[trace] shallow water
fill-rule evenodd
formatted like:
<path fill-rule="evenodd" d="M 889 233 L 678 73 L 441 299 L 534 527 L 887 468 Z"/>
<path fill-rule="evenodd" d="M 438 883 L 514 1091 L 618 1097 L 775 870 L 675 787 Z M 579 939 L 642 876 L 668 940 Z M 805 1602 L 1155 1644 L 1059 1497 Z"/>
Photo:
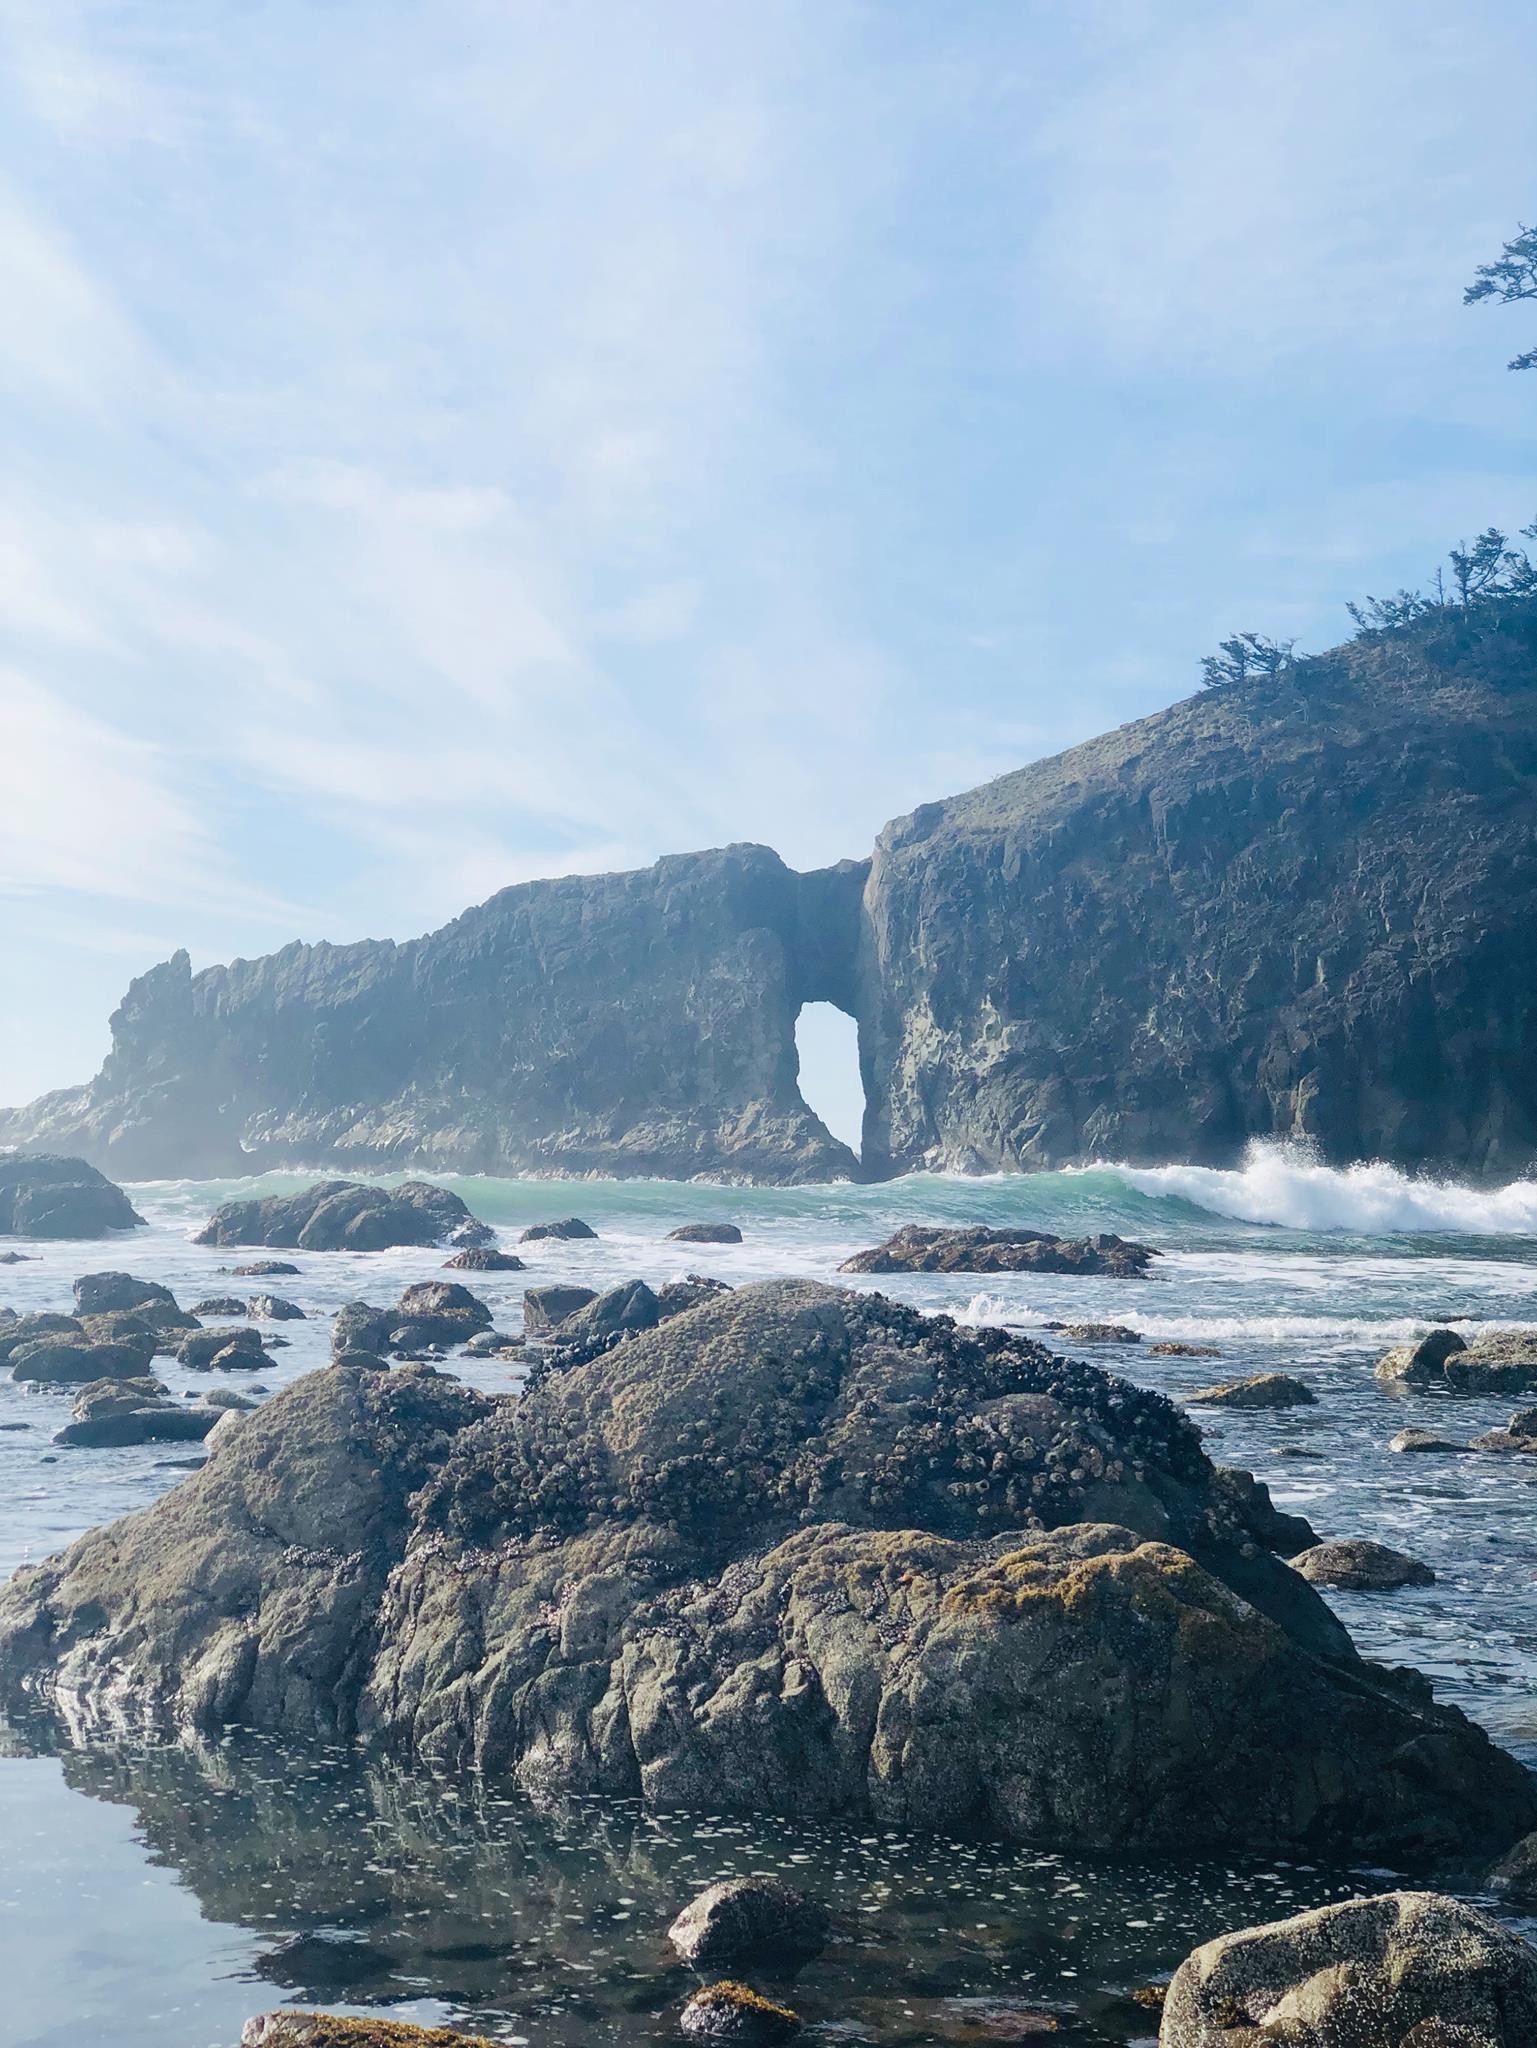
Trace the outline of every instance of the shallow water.
<path fill-rule="evenodd" d="M 884 2041 L 1028 2039 L 1031 2012 L 1055 2011 L 1060 2037 L 1116 2043 L 1155 2031 L 1122 1994 L 1174 1965 L 1197 1938 L 1361 1885 L 1317 1870 L 1115 1865 L 770 1822 L 700 1822 L 612 1808 L 543 1815 L 519 1799 L 243 1741 L 213 1748 L 0 1757 L 0 1967 L 21 1992 L 0 2015 L 0 2040 L 27 2048 L 91 2037 L 130 2048 L 233 2043 L 246 2013 L 283 2001 L 387 2006 L 405 2016 L 464 2018 L 511 2040 L 666 2039 L 687 1982 L 661 1943 L 666 1923 L 695 1887 L 737 1868 L 788 1868 L 845 1910 L 844 1938 L 793 1987 L 794 2001 L 833 2036 Z M 1326 1536 L 1377 1536 L 1432 1563 L 1438 1584 L 1389 1596 L 1330 1596 L 1367 1653 L 1418 1666 L 1511 1748 L 1537 1764 L 1537 1459 L 1396 1457 L 1386 1440 L 1411 1422 L 1463 1438 L 1507 1419 L 1509 1402 L 1384 1394 L 1371 1375 L 1380 1352 L 1433 1320 L 1475 1329 L 1537 1325 L 1537 1185 L 1479 1191 L 1412 1182 L 1377 1166 L 1341 1175 L 1272 1151 L 1233 1175 L 1185 1167 L 980 1180 L 919 1177 L 874 1188 L 726 1189 L 668 1183 L 449 1181 L 511 1244 L 523 1224 L 575 1211 L 601 1232 L 598 1241 L 524 1246 L 527 1274 L 465 1276 L 514 1333 L 524 1284 L 710 1273 L 734 1284 L 785 1272 L 832 1278 L 841 1259 L 907 1221 L 968 1221 L 1135 1235 L 1164 1249 L 1156 1279 L 899 1277 L 852 1282 L 975 1321 L 1117 1321 L 1145 1334 L 1217 1345 L 1220 1359 L 1153 1359 L 1144 1345 L 1096 1347 L 1080 1355 L 1175 1396 L 1250 1370 L 1290 1370 L 1314 1387 L 1319 1406 L 1267 1415 L 1201 1410 L 1213 1456 L 1254 1470 Z M 220 1270 L 254 1255 L 196 1248 L 189 1237 L 220 1199 L 301 1184 L 302 1176 L 267 1176 L 259 1183 L 157 1183 L 132 1192 L 150 1227 L 107 1245 L 38 1247 L 36 1261 L 0 1270 L 0 1299 L 18 1308 L 66 1308 L 76 1274 L 113 1265 L 169 1283 L 182 1301 L 267 1285 L 312 1311 L 258 1382 L 271 1391 L 324 1360 L 329 1311 L 356 1295 L 381 1303 L 441 1268 L 443 1253 L 293 1254 L 298 1278 L 240 1284 Z M 54 1450 L 68 1400 L 0 1381 L 0 1576 L 107 1518 L 145 1505 L 184 1475 L 183 1449 Z M 665 1231 L 700 1218 L 738 1222 L 742 1247 L 673 1246 Z M 481 1363 L 464 1375 L 490 1390 L 516 1386 L 517 1367 Z M 160 1360 L 155 1369 L 179 1392 L 209 1383 Z"/>

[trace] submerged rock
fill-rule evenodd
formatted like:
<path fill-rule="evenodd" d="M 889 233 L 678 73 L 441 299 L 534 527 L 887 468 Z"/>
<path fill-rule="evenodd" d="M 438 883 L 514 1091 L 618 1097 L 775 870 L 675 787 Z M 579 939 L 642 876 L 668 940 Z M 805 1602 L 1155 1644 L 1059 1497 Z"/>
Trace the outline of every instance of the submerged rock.
<path fill-rule="evenodd" d="M 445 1261 L 445 1270 L 465 1270 L 487 1272 L 505 1272 L 526 1270 L 525 1262 L 516 1255 L 488 1246 L 472 1246 L 459 1251 Z"/>
<path fill-rule="evenodd" d="M 854 1255 L 841 1265 L 840 1272 L 855 1274 L 888 1274 L 902 1272 L 952 1272 L 986 1274 L 1027 1271 L 1144 1278 L 1157 1251 L 1108 1233 L 1072 1241 L 1025 1229 L 991 1229 L 980 1225 L 954 1229 L 907 1225 L 880 1246 Z"/>
<path fill-rule="evenodd" d="M 302 1269 L 292 1262 L 280 1260 L 258 1260 L 228 1268 L 233 1277 L 290 1277 L 298 1275 Z"/>
<path fill-rule="evenodd" d="M 1197 1344 L 1174 1340 L 1165 1340 L 1150 1344 L 1147 1352 L 1152 1356 L 1198 1358 L 1220 1357 L 1221 1353 L 1218 1347 Z"/>
<path fill-rule="evenodd" d="M 1471 1346 L 1453 1329 L 1435 1329 L 1414 1343 L 1392 1349 L 1376 1364 L 1375 1377 L 1385 1385 L 1437 1389 L 1472 1395 L 1526 1392 L 1537 1389 L 1537 1333 L 1496 1332 L 1481 1337 Z"/>
<path fill-rule="evenodd" d="M 432 1371 L 333 1368 L 309 1375 L 239 1422 L 205 1467 L 148 1510 L 91 1536 L 0 1590 L 0 1701 L 58 1690 L 79 1726 L 126 1713 L 183 1726 L 371 1735 L 438 1765 L 477 1765 L 539 1791 L 637 1797 L 659 1805 L 865 1817 L 890 1825 L 1109 1847 L 1222 1844 L 1407 1858 L 1456 1850 L 1489 1856 L 1537 1825 L 1537 1795 L 1525 1771 L 1419 1681 L 1363 1663 L 1320 1597 L 1274 1553 L 1316 1540 L 1250 1477 L 1211 1465 L 1189 1420 L 1168 1401 L 998 1329 L 965 1329 L 874 1296 L 786 1281 L 720 1294 L 507 1400 L 489 1400 Z"/>
<path fill-rule="evenodd" d="M 1192 1405 L 1210 1405 L 1249 1410 L 1267 1410 L 1316 1404 L 1316 1396 L 1306 1384 L 1292 1376 L 1278 1373 L 1254 1375 L 1215 1385 L 1191 1393 L 1184 1398 Z"/>
<path fill-rule="evenodd" d="M 1440 1437 L 1433 1432 L 1418 1428 L 1408 1428 L 1398 1432 L 1389 1440 L 1388 1449 L 1396 1454 L 1447 1454 L 1464 1452 L 1468 1446 Z"/>
<path fill-rule="evenodd" d="M 581 1218 L 571 1217 L 564 1219 L 536 1224 L 525 1228 L 520 1234 L 519 1242 L 527 1243 L 547 1240 L 572 1241 L 596 1239 L 598 1233 Z"/>
<path fill-rule="evenodd" d="M 772 1878 L 753 1877 L 720 1882 L 701 1893 L 677 1916 L 668 1931 L 669 1939 L 684 1961 L 697 1968 L 744 1961 L 800 1961 L 817 1955 L 826 1944 L 831 1925 L 824 1906 L 792 1887 Z"/>
<path fill-rule="evenodd" d="M 763 1996 L 747 1985 L 731 1980 L 723 1980 L 693 1993 L 678 2018 L 681 2031 L 690 2039 L 747 2043 L 749 2048 L 771 2048 L 794 2037 L 800 2030 L 800 2020 L 793 2010 Z"/>
<path fill-rule="evenodd" d="M 449 1190 L 427 1182 L 407 1181 L 392 1187 L 334 1180 L 316 1183 L 294 1194 L 228 1203 L 218 1209 L 194 1242 L 206 1245 L 265 1245 L 277 1248 L 366 1251 L 397 1247 L 437 1245 L 473 1219 L 464 1202 Z"/>
<path fill-rule="evenodd" d="M 1484 1433 L 1472 1439 L 1469 1448 L 1473 1450 L 1502 1452 L 1537 1456 L 1537 1408 L 1528 1408 L 1516 1412 L 1504 1428 Z"/>
<path fill-rule="evenodd" d="M 253 2017 L 244 2024 L 239 2048 L 499 2048 L 493 2041 L 452 2029 L 421 2026 L 374 2016 L 363 2017 L 283 2010 Z"/>
<path fill-rule="evenodd" d="M 1537 2039 L 1537 1951 L 1474 1908 L 1434 1893 L 1399 1891 L 1324 1907 L 1272 1924 L 1221 1936 L 1199 1948 L 1181 1965 L 1168 1988 L 1159 2037 L 1160 2048 L 1281 2048 L 1468 2048 L 1529 2048 Z"/>
<path fill-rule="evenodd" d="M 712 1245 L 739 1245 L 744 1241 L 741 1229 L 735 1224 L 724 1222 L 695 1222 L 682 1225 L 667 1233 L 668 1241 Z"/>
<path fill-rule="evenodd" d="M 1044 1325 L 1046 1331 L 1077 1343 L 1141 1344 L 1141 1333 L 1127 1326 L 1098 1322 L 1072 1324 L 1049 1322 Z"/>
<path fill-rule="evenodd" d="M 47 1153 L 0 1153 L 0 1234 L 55 1240 L 90 1239 L 144 1225 L 122 1190 L 82 1159 Z"/>
<path fill-rule="evenodd" d="M 72 1405 L 70 1423 L 54 1435 L 54 1443 L 68 1447 L 117 1447 L 153 1442 L 201 1441 L 209 1435 L 219 1417 L 211 1408 L 194 1409 L 169 1399 L 164 1385 L 151 1377 L 129 1380 L 102 1379 L 83 1387 Z"/>
<path fill-rule="evenodd" d="M 1311 1583 L 1351 1590 L 1395 1590 L 1408 1586 L 1434 1585 L 1437 1576 L 1429 1566 L 1384 1544 L 1365 1539 L 1347 1539 L 1319 1544 L 1291 1558 L 1293 1568 Z"/>

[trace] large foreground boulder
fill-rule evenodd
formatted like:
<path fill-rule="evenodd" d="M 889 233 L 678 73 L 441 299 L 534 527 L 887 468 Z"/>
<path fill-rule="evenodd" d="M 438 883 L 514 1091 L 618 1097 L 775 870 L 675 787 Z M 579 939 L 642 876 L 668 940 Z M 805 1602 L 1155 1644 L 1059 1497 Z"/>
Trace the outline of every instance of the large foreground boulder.
<path fill-rule="evenodd" d="M 49 1239 L 90 1239 L 144 1224 L 121 1189 L 82 1159 L 43 1153 L 0 1153 L 0 1234 Z"/>
<path fill-rule="evenodd" d="M 1386 2048 L 1530 2048 L 1537 2040 L 1537 1951 L 1472 1907 L 1432 1893 L 1399 1891 L 1316 1909 L 1279 1922 L 1219 1937 L 1196 1950 L 1179 1968 L 1168 1990 L 1159 2037 L 1160 2048 Z"/>
<path fill-rule="evenodd" d="M 947 1272 L 977 1274 L 1032 1272 L 1144 1277 L 1157 1251 L 1108 1233 L 1072 1241 L 1028 1229 L 993 1229 L 982 1226 L 944 1228 L 907 1225 L 880 1246 L 852 1255 L 838 1270 L 853 1274 L 890 1274 L 902 1272 Z"/>
<path fill-rule="evenodd" d="M 407 1181 L 391 1187 L 338 1180 L 316 1183 L 293 1194 L 232 1202 L 219 1208 L 195 1240 L 198 1244 L 221 1246 L 263 1246 L 280 1249 L 371 1251 L 395 1247 L 439 1245 L 475 1221 L 464 1202 L 449 1190 L 427 1182 Z"/>
<path fill-rule="evenodd" d="M 29 1694 L 66 1700 L 76 1726 L 140 1717 L 206 1730 L 234 1722 L 301 1733 L 369 1733 L 431 1762 L 509 1773 L 534 1790 L 643 1798 L 657 1805 L 825 1814 L 1040 1842 L 1335 1849 L 1399 1860 L 1456 1850 L 1491 1857 L 1537 1825 L 1537 1796 L 1526 1773 L 1417 1679 L 1364 1664 L 1319 1596 L 1277 1556 L 1316 1540 L 1250 1477 L 1212 1465 L 1191 1422 L 1168 1401 L 1000 1329 L 963 1329 L 875 1296 L 785 1281 L 711 1296 L 658 1325 L 550 1370 L 519 1399 L 490 1400 L 430 1371 L 337 1366 L 302 1380 L 215 1437 L 208 1465 L 149 1510 L 90 1536 L 0 1592 L 0 1702 Z"/>

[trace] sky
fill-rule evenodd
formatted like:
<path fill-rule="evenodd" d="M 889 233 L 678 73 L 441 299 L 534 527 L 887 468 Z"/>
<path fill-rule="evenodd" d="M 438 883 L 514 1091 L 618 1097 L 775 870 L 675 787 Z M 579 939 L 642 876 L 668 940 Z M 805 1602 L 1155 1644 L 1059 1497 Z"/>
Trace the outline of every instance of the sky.
<path fill-rule="evenodd" d="M 750 838 L 804 867 L 866 852 L 884 820 L 1189 694 L 1203 654 L 1237 628 L 1328 646 L 1347 631 L 1346 598 L 1423 579 L 1450 541 L 1537 515 L 1537 381 L 1503 365 L 1537 340 L 1537 308 L 1462 308 L 1461 288 L 1537 205 L 1537 11 L 1526 1 L 974 0 L 952 7 L 813 0 L 0 0 L 0 963 L 0 1103 L 88 1077 L 127 979 L 184 944 L 198 965 L 306 939 L 414 935 L 510 882 Z"/>

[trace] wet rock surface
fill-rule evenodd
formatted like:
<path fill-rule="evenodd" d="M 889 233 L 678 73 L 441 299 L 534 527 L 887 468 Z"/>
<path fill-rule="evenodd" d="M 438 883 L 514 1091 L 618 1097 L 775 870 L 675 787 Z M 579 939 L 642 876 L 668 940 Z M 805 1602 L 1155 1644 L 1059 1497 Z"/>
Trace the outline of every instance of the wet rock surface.
<path fill-rule="evenodd" d="M 677 1916 L 668 1931 L 668 1939 L 686 1963 L 700 1968 L 754 1961 L 792 1962 L 818 1954 L 829 1939 L 830 1921 L 826 1908 L 802 1892 L 770 1877 L 727 1881 L 706 1889 Z"/>
<path fill-rule="evenodd" d="M 425 1181 L 407 1181 L 391 1188 L 332 1179 L 314 1184 L 296 1193 L 224 1204 L 194 1240 L 202 1245 L 250 1245 L 311 1250 L 375 1251 L 394 1247 L 436 1245 L 474 1219 L 464 1202 L 449 1190 Z"/>
<path fill-rule="evenodd" d="M 1020 1272 L 1078 1273 L 1133 1278 L 1146 1276 L 1157 1253 L 1153 1249 L 1105 1232 L 1093 1238 L 1070 1240 L 1026 1229 L 991 1229 L 981 1225 L 953 1228 L 907 1225 L 881 1245 L 848 1258 L 838 1270 L 855 1274 L 889 1274 L 903 1272 L 947 1272 L 989 1274 Z"/>
<path fill-rule="evenodd" d="M 1339 2048 L 1524 2048 L 1537 2039 L 1537 1951 L 1472 1907 L 1433 1893 L 1399 1891 L 1325 1907 L 1276 1923 L 1219 1937 L 1196 1950 L 1177 1970 L 1165 2000 L 1158 2048 Z"/>
<path fill-rule="evenodd" d="M 748 1985 L 732 1980 L 723 1980 L 695 1992 L 685 2004 L 679 2018 L 680 2031 L 691 2040 L 742 2042 L 750 2048 L 775 2048 L 775 2044 L 789 2041 L 800 2032 L 801 2021 L 792 2008 L 765 1997 Z"/>
<path fill-rule="evenodd" d="M 1455 1330 L 1435 1329 L 1416 1342 L 1391 1349 L 1376 1365 L 1376 1378 L 1385 1385 L 1417 1389 L 1434 1388 L 1467 1395 L 1514 1394 L 1537 1390 L 1537 1332 L 1498 1332 L 1484 1335 L 1471 1347 Z"/>
<path fill-rule="evenodd" d="M 1252 1410 L 1263 1410 L 1316 1405 L 1316 1396 L 1305 1383 L 1290 1374 L 1265 1373 L 1217 1384 L 1194 1391 L 1186 1397 L 1190 1404 Z"/>
<path fill-rule="evenodd" d="M 597 1299 L 597 1290 L 579 1286 L 552 1283 L 526 1290 L 523 1297 L 524 1328 L 527 1335 L 538 1336 L 554 1330 L 568 1318 Z"/>
<path fill-rule="evenodd" d="M 188 1442 L 205 1440 L 219 1418 L 212 1407 L 194 1408 L 170 1398 L 164 1384 L 150 1377 L 126 1380 L 104 1379 L 83 1386 L 72 1404 L 70 1422 L 53 1437 L 57 1445 L 80 1448 L 114 1447 L 153 1442 Z"/>
<path fill-rule="evenodd" d="M 375 2016 L 348 2016 L 319 2012 L 278 2011 L 250 2018 L 242 2030 L 239 2048 L 496 2048 L 495 2042 L 452 2028 L 427 2027 Z"/>
<path fill-rule="evenodd" d="M 0 1154 L 0 1234 L 43 1239 L 92 1239 L 141 1226 L 143 1221 L 121 1189 L 83 1159 L 47 1153 Z"/>
<path fill-rule="evenodd" d="M 668 1241 L 698 1244 L 738 1245 L 743 1242 L 743 1233 L 737 1225 L 724 1222 L 696 1222 L 682 1225 L 667 1233 Z"/>
<path fill-rule="evenodd" d="M 337 1368 L 309 1376 L 237 1424 L 206 1465 L 150 1511 L 92 1536 L 0 1594 L 0 1691 L 10 1698 L 67 1690 L 87 1720 L 111 1698 L 184 1726 L 375 1734 L 429 1762 L 478 1763 L 536 1789 L 640 1796 L 652 1804 L 868 1815 L 894 1825 L 988 1831 L 1027 1841 L 1333 1843 L 1410 1856 L 1474 1844 L 1491 1855 L 1537 1822 L 1527 1776 L 1423 1688 L 1361 1663 L 1318 1596 L 1274 1554 L 1312 1539 L 1246 1476 L 1211 1466 L 1190 1423 L 1169 1403 L 999 1330 L 972 1330 L 808 1281 L 724 1293 L 547 1376 L 521 1400 L 490 1401 L 428 1371 Z"/>
<path fill-rule="evenodd" d="M 1435 1573 L 1430 1567 L 1400 1551 L 1371 1540 L 1355 1539 L 1323 1543 L 1293 1556 L 1291 1565 L 1312 1584 L 1362 1591 L 1380 1591 L 1435 1584 Z"/>
<path fill-rule="evenodd" d="M 488 1246 L 472 1246 L 458 1251 L 445 1262 L 445 1270 L 461 1270 L 487 1272 L 508 1272 L 525 1270 L 525 1262 L 516 1255 Z"/>
<path fill-rule="evenodd" d="M 527 1226 L 520 1234 L 519 1242 L 526 1243 L 545 1241 L 570 1242 L 596 1239 L 598 1233 L 581 1218 L 570 1217 Z"/>

